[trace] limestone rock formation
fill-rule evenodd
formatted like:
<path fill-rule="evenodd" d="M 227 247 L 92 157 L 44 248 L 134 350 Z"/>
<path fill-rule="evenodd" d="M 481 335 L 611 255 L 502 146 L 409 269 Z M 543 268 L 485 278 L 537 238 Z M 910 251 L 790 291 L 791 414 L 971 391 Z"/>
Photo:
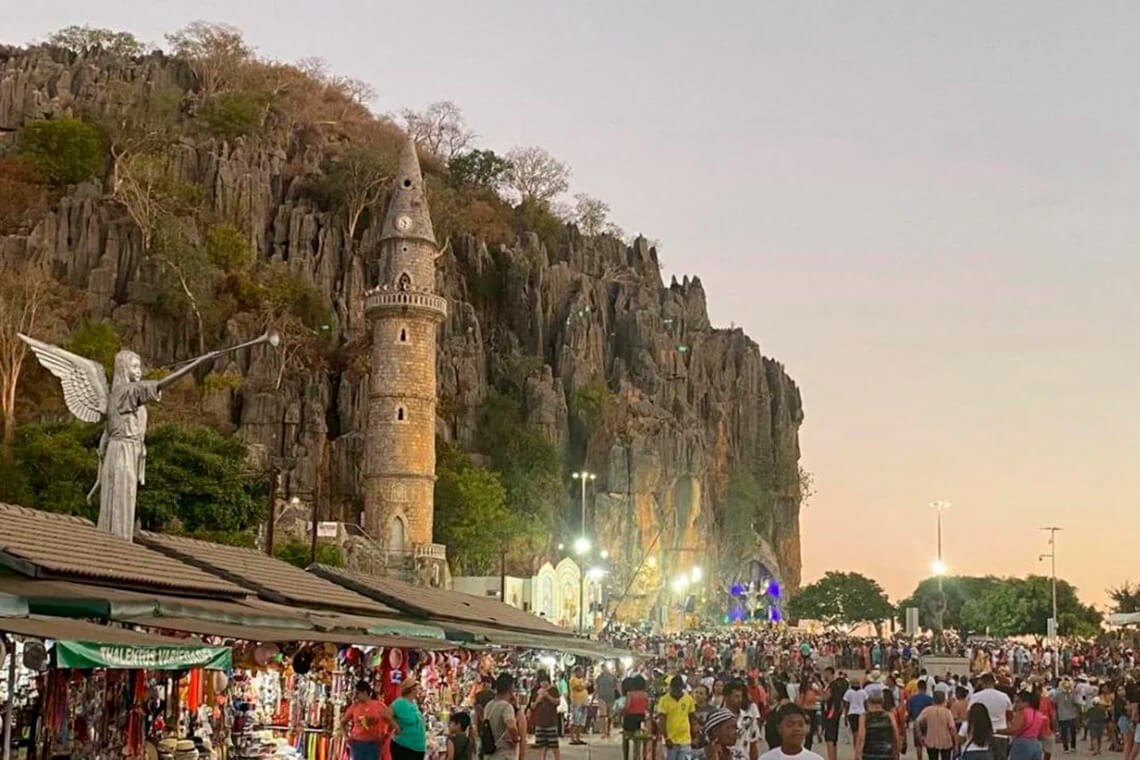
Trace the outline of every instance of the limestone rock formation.
<path fill-rule="evenodd" d="M 628 245 L 610 236 L 585 236 L 569 226 L 551 250 L 527 233 L 510 245 L 493 247 L 469 236 L 452 240 L 437 263 L 436 291 L 452 305 L 438 337 L 438 434 L 462 447 L 475 447 L 477 407 L 504 371 L 521 371 L 525 413 L 563 452 L 567 471 L 583 466 L 599 474 L 590 495 L 590 514 L 600 540 L 615 557 L 615 587 L 630 586 L 629 602 L 642 612 L 651 606 L 674 573 L 695 564 L 719 568 L 723 577 L 738 577 L 752 559 L 793 587 L 800 581 L 798 429 L 804 415 L 795 381 L 739 329 L 714 328 L 708 319 L 705 288 L 695 276 L 663 285 L 656 252 L 643 237 Z M 293 147 L 241 139 L 180 142 L 175 155 L 181 178 L 199 185 L 212 211 L 248 231 L 257 255 L 307 275 L 335 307 L 333 331 L 348 340 L 338 363 L 283 372 L 278 357 L 259 347 L 239 355 L 227 370 L 246 375 L 243 386 L 209 401 L 211 412 L 229 412 L 229 423 L 261 457 L 296 458 L 297 465 L 286 477 L 290 493 L 318 501 L 322 515 L 353 522 L 360 508 L 367 363 L 353 360 L 350 338 L 363 333 L 364 264 L 344 240 L 342 221 L 306 197 L 296 181 L 298 163 L 315 172 L 317 160 Z M 70 284 L 85 290 L 89 312 L 113 320 L 122 338 L 152 364 L 163 365 L 191 355 L 193 326 L 173 320 L 154 307 L 153 273 L 142 258 L 139 235 L 122 209 L 94 181 L 72 188 L 28 235 L 0 237 L 0 266 L 30 252 L 44 252 Z M 82 58 L 44 48 L 25 50 L 0 49 L 0 130 L 14 130 L 27 120 L 66 113 L 78 102 L 100 102 L 112 80 L 142 87 L 186 77 L 177 63 L 156 54 L 130 63 Z M 746 556 L 722 556 L 729 481 L 740 471 L 748 472 L 772 502 L 768 520 L 751 526 Z M 355 246 L 360 251 L 377 250 L 379 223 L 375 223 Z M 491 279 L 494 289 L 474 287 Z"/>

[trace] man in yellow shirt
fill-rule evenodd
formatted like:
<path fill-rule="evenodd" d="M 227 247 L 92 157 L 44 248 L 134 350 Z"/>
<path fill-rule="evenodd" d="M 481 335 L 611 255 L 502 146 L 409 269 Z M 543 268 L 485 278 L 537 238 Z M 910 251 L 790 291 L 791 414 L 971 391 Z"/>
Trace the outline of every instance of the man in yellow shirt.
<path fill-rule="evenodd" d="M 571 720 L 570 731 L 570 745 L 582 745 L 586 743 L 580 738 L 586 724 L 587 712 L 587 705 L 589 697 L 586 680 L 581 666 L 575 667 L 569 681 L 569 693 Z"/>
<path fill-rule="evenodd" d="M 657 725 L 657 732 L 664 735 L 666 751 L 664 760 L 689 760 L 691 753 L 692 735 L 690 717 L 696 709 L 692 696 L 684 693 L 684 679 L 679 675 L 673 677 L 670 682 L 669 693 L 660 699 L 657 704 L 656 714 L 663 717 L 663 726 Z"/>

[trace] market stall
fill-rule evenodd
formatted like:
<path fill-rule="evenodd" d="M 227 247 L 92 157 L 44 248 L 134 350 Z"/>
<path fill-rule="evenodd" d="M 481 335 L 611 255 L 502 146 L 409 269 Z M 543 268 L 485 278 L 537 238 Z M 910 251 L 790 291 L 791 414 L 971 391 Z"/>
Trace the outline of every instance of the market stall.
<path fill-rule="evenodd" d="M 190 740 L 190 727 L 178 697 L 182 673 L 232 667 L 229 647 L 208 646 L 197 640 L 161 636 L 71 619 L 29 616 L 0 618 L 0 633 L 4 633 L 8 653 L 6 693 L 15 694 L 5 729 L 4 758 L 8 760 L 14 748 L 16 759 L 60 756 L 84 758 L 117 756 L 143 758 L 148 742 L 153 746 L 151 754 L 159 760 L 199 760 L 213 757 L 209 744 Z"/>

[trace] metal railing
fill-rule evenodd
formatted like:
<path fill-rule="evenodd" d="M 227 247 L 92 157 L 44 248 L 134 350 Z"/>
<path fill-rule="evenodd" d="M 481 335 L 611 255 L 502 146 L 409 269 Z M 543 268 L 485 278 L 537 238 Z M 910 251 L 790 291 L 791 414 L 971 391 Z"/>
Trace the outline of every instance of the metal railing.
<path fill-rule="evenodd" d="M 418 308 L 435 312 L 447 316 L 447 300 L 434 294 L 406 291 L 384 291 L 372 290 L 365 294 L 365 311 L 380 308 L 396 306 Z"/>

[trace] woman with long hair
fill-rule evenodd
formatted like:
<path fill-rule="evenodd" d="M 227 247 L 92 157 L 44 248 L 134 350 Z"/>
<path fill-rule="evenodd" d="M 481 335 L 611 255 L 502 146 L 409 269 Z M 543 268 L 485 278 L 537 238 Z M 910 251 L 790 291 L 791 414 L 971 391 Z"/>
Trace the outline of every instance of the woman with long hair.
<path fill-rule="evenodd" d="M 993 760 L 993 745 L 992 740 L 994 733 L 991 719 L 987 707 L 980 702 L 972 705 L 969 709 L 965 726 L 965 740 L 961 752 L 961 760 Z"/>

